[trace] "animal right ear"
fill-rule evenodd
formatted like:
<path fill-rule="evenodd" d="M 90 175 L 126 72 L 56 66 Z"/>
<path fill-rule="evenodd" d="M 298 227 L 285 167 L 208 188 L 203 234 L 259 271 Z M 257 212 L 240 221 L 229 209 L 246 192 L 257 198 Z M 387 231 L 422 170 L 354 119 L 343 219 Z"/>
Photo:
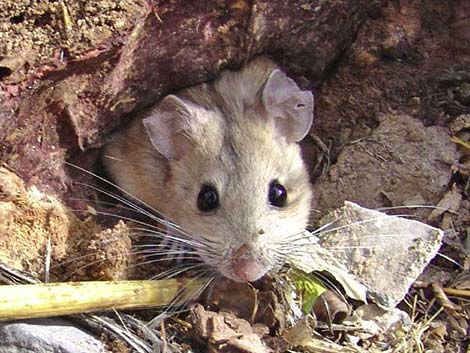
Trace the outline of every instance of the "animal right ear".
<path fill-rule="evenodd" d="M 193 147 L 193 142 L 190 137 L 191 119 L 195 118 L 193 112 L 197 107 L 192 104 L 181 99 L 173 95 L 169 95 L 162 100 L 154 111 L 148 117 L 143 119 L 143 124 L 153 146 L 158 152 L 168 159 L 179 160 Z"/>
<path fill-rule="evenodd" d="M 271 73 L 265 84 L 262 94 L 262 101 L 267 113 L 270 118 L 274 120 L 275 125 L 280 134 L 285 137 L 288 141 L 297 142 L 303 139 L 308 133 L 313 121 L 313 94 L 309 91 L 302 91 L 293 80 L 289 78 L 280 69 L 274 69 Z"/>

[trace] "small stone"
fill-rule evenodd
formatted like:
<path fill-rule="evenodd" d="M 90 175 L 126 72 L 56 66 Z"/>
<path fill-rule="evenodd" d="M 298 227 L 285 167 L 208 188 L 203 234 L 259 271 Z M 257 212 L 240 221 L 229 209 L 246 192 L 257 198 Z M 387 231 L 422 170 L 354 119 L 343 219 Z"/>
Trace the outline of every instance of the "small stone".
<path fill-rule="evenodd" d="M 5 323 L 0 323 L 0 353 L 26 353 L 30 352 L 41 353 L 59 352 L 64 353 L 103 353 L 108 351 L 103 343 L 95 338 L 95 337 L 76 327 L 72 326 L 70 322 L 62 319 L 39 319 L 37 320 L 28 320 Z"/>

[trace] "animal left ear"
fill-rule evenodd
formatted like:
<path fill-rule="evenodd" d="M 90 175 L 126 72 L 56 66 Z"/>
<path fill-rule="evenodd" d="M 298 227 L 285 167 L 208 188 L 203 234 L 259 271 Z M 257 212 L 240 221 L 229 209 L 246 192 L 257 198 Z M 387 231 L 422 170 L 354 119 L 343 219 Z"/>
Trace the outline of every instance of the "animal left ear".
<path fill-rule="evenodd" d="M 309 91 L 302 91 L 293 80 L 289 78 L 280 69 L 274 69 L 267 80 L 262 93 L 262 101 L 269 118 L 274 119 L 274 123 L 281 134 L 290 142 L 297 142 L 303 139 L 308 133 L 311 127 L 313 120 L 313 94 Z"/>

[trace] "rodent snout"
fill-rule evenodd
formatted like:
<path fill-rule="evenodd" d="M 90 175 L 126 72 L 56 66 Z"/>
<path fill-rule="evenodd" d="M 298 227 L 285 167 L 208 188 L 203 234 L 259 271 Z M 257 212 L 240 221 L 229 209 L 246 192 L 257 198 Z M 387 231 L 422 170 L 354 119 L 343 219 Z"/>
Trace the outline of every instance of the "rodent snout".
<path fill-rule="evenodd" d="M 265 272 L 260 266 L 256 260 L 246 259 L 238 259 L 233 265 L 233 271 L 236 276 L 242 280 L 251 282 L 256 280 L 263 276 Z"/>
<path fill-rule="evenodd" d="M 232 257 L 232 267 L 233 273 L 236 277 L 242 281 L 254 281 L 260 278 L 266 273 L 266 269 L 259 263 L 249 249 L 249 245 L 244 244 L 235 251 Z"/>

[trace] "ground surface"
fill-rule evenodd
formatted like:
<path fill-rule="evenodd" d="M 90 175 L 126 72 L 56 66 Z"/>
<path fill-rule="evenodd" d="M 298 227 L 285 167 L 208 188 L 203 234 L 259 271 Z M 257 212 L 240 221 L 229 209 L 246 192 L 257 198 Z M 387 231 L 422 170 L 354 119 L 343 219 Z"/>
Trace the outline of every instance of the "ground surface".
<path fill-rule="evenodd" d="M 351 46 L 342 51 L 335 61 L 313 85 L 316 99 L 314 128 L 303 143 L 306 161 L 310 167 L 315 193 L 312 227 L 322 215 L 339 206 L 346 199 L 370 208 L 428 205 L 444 207 L 452 212 L 439 212 L 421 208 L 415 211 L 398 209 L 397 213 L 412 213 L 421 220 L 440 227 L 447 232 L 441 252 L 462 266 L 437 257 L 416 286 L 421 290 L 432 280 L 447 288 L 470 289 L 470 283 L 464 279 L 470 268 L 470 183 L 470 151 L 468 143 L 470 134 L 470 10 L 465 1 L 392 1 L 378 8 L 359 29 Z M 30 191 L 28 197 L 21 181 L 2 170 L 0 214 L 11 237 L 0 239 L 2 260 L 12 267 L 26 270 L 44 279 L 44 260 L 49 255 L 52 259 L 51 279 L 117 279 L 135 276 L 135 272 L 126 270 L 133 260 L 122 256 L 130 249 L 131 241 L 126 231 L 104 229 L 113 222 L 106 217 L 99 218 L 103 225 L 96 225 L 93 209 L 83 212 L 96 196 L 92 191 L 86 194 L 87 200 L 74 200 L 71 194 L 62 200 L 68 205 L 81 210 L 79 217 L 52 200 Z M 41 71 L 61 71 L 69 59 L 75 59 L 110 43 L 135 25 L 135 17 L 147 8 L 144 2 L 75 1 L 59 2 L 2 1 L 0 6 L 0 85 L 5 104 L 0 111 L 0 119 L 14 106 L 7 106 L 10 99 L 41 75 Z M 449 352 L 464 351 L 468 340 L 468 306 L 458 298 L 454 301 L 462 307 L 456 312 L 441 315 L 448 323 L 441 348 Z M 88 145 L 83 153 L 79 147 L 66 151 L 60 148 L 73 133 L 65 126 L 56 145 L 58 153 L 68 153 L 71 160 L 95 159 L 96 152 Z M 8 137 L 16 140 L 23 130 L 18 129 Z M 262 321 L 273 331 L 272 318 Z M 7 128 L 8 121 L 0 120 L 0 128 Z M 51 254 L 46 252 L 48 241 L 52 244 Z M 432 295 L 419 297 L 424 304 Z M 11 155 L 6 167 L 15 162 Z M 99 265 L 87 267 L 90 262 Z M 208 315 L 198 311 L 199 316 Z"/>

